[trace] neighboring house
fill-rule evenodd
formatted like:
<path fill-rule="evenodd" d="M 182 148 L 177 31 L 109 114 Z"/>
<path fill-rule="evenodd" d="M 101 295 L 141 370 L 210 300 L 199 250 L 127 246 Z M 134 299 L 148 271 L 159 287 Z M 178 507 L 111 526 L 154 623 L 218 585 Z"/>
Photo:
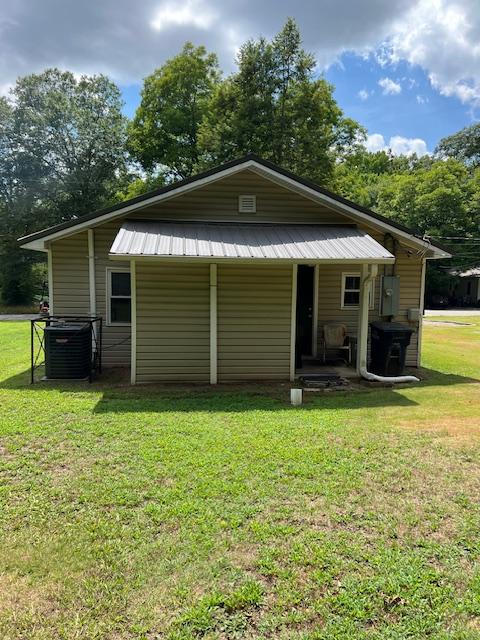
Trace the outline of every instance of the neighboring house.
<path fill-rule="evenodd" d="M 383 301 L 382 275 L 399 276 L 398 310 L 388 318 L 408 323 L 415 330 L 407 355 L 407 366 L 419 365 L 425 267 L 425 260 L 449 257 L 443 249 L 414 235 L 410 230 L 257 157 L 251 155 L 98 212 L 93 213 L 19 239 L 23 248 L 48 252 L 49 284 L 51 314 L 98 314 L 104 317 L 104 365 L 131 367 L 131 382 L 170 381 L 222 381 L 242 379 L 295 379 L 297 355 L 316 355 L 325 323 L 344 323 L 350 335 L 359 335 L 361 344 L 366 344 L 369 320 L 379 319 Z M 375 276 L 373 291 L 369 292 L 370 276 Z"/>
<path fill-rule="evenodd" d="M 455 306 L 478 306 L 480 303 L 480 266 L 465 270 L 455 269 L 449 269 L 448 273 L 454 277 L 449 296 Z"/>

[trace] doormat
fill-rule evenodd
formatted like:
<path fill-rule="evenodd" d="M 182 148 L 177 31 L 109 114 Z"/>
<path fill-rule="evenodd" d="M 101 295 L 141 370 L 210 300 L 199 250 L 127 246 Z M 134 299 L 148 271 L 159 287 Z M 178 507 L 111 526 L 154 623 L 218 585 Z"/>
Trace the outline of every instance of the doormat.
<path fill-rule="evenodd" d="M 322 373 L 320 374 L 314 374 L 302 376 L 299 379 L 303 386 L 307 388 L 335 388 L 348 386 L 348 380 L 335 373 Z"/>

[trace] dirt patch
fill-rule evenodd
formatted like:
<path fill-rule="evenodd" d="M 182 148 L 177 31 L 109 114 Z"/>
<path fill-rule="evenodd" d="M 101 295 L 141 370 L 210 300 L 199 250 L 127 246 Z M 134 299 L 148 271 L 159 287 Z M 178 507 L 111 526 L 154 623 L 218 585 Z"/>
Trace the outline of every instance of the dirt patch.
<path fill-rule="evenodd" d="M 400 421 L 397 426 L 410 430 L 429 432 L 436 434 L 441 434 L 441 437 L 447 439 L 450 444 L 459 446 L 465 444 L 466 441 L 474 441 L 480 444 L 480 419 L 478 416 L 464 417 L 457 416 L 439 417 L 418 421 Z"/>
<path fill-rule="evenodd" d="M 27 614 L 38 617 L 55 615 L 56 608 L 52 598 L 49 597 L 44 587 L 35 587 L 25 578 L 21 576 L 9 574 L 4 574 L 0 576 L 0 615 L 5 616 L 16 616 L 20 614 Z"/>

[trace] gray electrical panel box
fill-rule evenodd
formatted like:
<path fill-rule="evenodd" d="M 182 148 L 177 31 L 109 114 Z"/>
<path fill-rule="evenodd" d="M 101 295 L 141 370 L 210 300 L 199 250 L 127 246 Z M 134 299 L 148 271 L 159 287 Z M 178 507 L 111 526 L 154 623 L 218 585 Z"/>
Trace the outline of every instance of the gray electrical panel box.
<path fill-rule="evenodd" d="M 380 308 L 380 316 L 394 316 L 398 314 L 399 304 L 400 280 L 398 276 L 382 276 L 381 283 Z"/>

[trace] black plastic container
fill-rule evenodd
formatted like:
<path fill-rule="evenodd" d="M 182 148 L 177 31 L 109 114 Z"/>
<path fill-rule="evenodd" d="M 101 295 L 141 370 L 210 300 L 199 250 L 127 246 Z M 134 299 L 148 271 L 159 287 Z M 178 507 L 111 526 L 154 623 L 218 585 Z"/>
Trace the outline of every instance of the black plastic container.
<path fill-rule="evenodd" d="M 63 324 L 59 323 L 46 326 L 44 330 L 45 344 L 45 370 L 47 379 L 81 379 L 90 377 L 92 368 L 92 334 L 91 323 L 81 323 Z"/>
<path fill-rule="evenodd" d="M 378 321 L 370 323 L 371 331 L 371 359 L 370 370 L 374 373 L 385 376 L 394 376 L 403 375 L 405 368 L 406 350 L 410 342 L 413 331 L 409 326 L 393 322 L 384 322 Z"/>

